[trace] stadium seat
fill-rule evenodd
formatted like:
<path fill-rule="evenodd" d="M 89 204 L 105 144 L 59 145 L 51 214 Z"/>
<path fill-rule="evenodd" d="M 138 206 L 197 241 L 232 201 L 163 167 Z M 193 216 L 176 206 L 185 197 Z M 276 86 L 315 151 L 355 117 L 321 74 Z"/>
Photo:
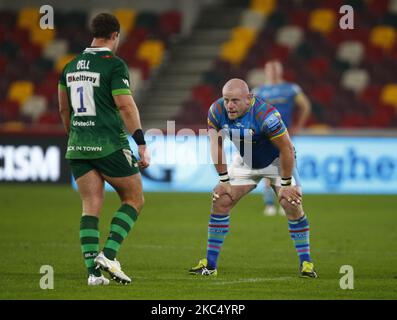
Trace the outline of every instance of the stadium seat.
<path fill-rule="evenodd" d="M 345 61 L 352 65 L 352 66 L 356 66 L 360 64 L 363 59 L 365 54 L 365 50 L 363 45 L 361 42 L 357 41 L 345 41 L 340 44 L 337 50 L 337 56 L 340 60 Z"/>
<path fill-rule="evenodd" d="M 43 125 L 53 125 L 58 124 L 62 121 L 60 121 L 59 113 L 55 111 L 48 111 L 39 116 L 38 120 L 37 118 L 37 123 Z"/>
<path fill-rule="evenodd" d="M 297 26 L 303 29 L 306 29 L 307 27 L 307 23 L 309 19 L 309 11 L 304 9 L 296 9 L 298 10 L 293 10 L 289 12 L 289 23 L 292 25 Z"/>
<path fill-rule="evenodd" d="M 58 73 L 61 73 L 66 64 L 72 60 L 75 56 L 74 54 L 68 54 L 59 58 L 56 63 L 56 67 L 55 68 Z"/>
<path fill-rule="evenodd" d="M 271 14 L 274 11 L 276 7 L 276 0 L 251 0 L 250 6 L 250 10 L 251 9 L 260 13 L 265 16 L 267 16 Z"/>
<path fill-rule="evenodd" d="M 366 5 L 370 8 L 370 13 L 375 16 L 377 17 L 381 17 L 385 15 L 388 10 L 389 2 L 391 0 L 372 0 L 371 2 Z"/>
<path fill-rule="evenodd" d="M 311 59 L 308 61 L 308 65 L 309 69 L 314 76 L 318 78 L 322 78 L 328 73 L 329 69 L 329 61 L 327 58 L 319 56 L 320 57 L 315 57 Z"/>
<path fill-rule="evenodd" d="M 11 132 L 22 132 L 24 129 L 25 128 L 24 123 L 16 119 L 11 121 L 6 121 L 2 126 L 3 129 L 8 131 Z"/>
<path fill-rule="evenodd" d="M 3 72 L 4 71 L 7 64 L 7 58 L 1 55 L 0 56 L 0 72 Z"/>
<path fill-rule="evenodd" d="M 393 27 L 387 26 L 378 26 L 373 28 L 370 34 L 370 43 L 375 46 L 387 50 L 392 49 L 394 45 L 396 42 L 396 32 Z"/>
<path fill-rule="evenodd" d="M 373 113 L 369 119 L 369 126 L 375 128 L 382 128 L 389 127 L 391 124 L 393 120 L 395 114 L 395 110 L 390 105 L 378 104 L 375 109 Z"/>
<path fill-rule="evenodd" d="M 192 99 L 200 104 L 200 106 L 204 111 L 208 110 L 209 106 L 215 101 L 217 97 L 216 97 L 214 89 L 211 85 L 207 85 L 205 84 L 203 85 L 199 85 L 192 88 L 191 95 Z"/>
<path fill-rule="evenodd" d="M 30 118 L 34 121 L 42 114 L 47 110 L 47 102 L 46 97 L 33 95 L 25 101 L 25 102 L 22 106 L 21 110 L 21 114 Z"/>
<path fill-rule="evenodd" d="M 20 115 L 19 105 L 18 102 L 6 100 L 2 100 L 4 101 L 0 101 L 0 107 L 1 105 L 0 112 L 1 113 L 4 120 L 5 121 L 16 121 L 19 119 Z"/>
<path fill-rule="evenodd" d="M 397 84 L 388 84 L 382 88 L 380 99 L 380 102 L 387 105 L 390 105 L 396 108 L 397 111 Z"/>
<path fill-rule="evenodd" d="M 160 28 L 161 32 L 167 36 L 173 35 L 177 34 L 181 32 L 182 22 L 182 17 L 180 12 L 175 10 L 171 11 L 169 11 L 161 13 L 159 20 Z"/>
<path fill-rule="evenodd" d="M 256 30 L 261 30 L 264 25 L 266 21 L 266 17 L 259 12 L 254 10 L 246 9 L 248 10 L 244 10 L 241 16 L 240 25 L 243 27 L 250 28 Z"/>
<path fill-rule="evenodd" d="M 162 42 L 158 40 L 145 40 L 139 47 L 137 57 L 144 60 L 148 61 L 151 68 L 155 68 L 159 66 L 161 63 L 163 57 L 164 51 L 165 50 L 163 42 Z"/>
<path fill-rule="evenodd" d="M 17 24 L 17 23 L 19 12 L 18 13 L 15 11 L 10 9 L 6 9 L 4 8 L 0 10 L 0 27 L 8 31 L 18 25 Z"/>
<path fill-rule="evenodd" d="M 378 104 L 381 91 L 381 87 L 377 85 L 369 85 L 360 93 L 358 97 L 362 102 L 366 103 L 371 106 L 374 107 Z"/>
<path fill-rule="evenodd" d="M 233 64 L 239 64 L 244 58 L 247 52 L 248 48 L 246 43 L 240 41 L 236 41 L 230 40 L 230 41 L 223 43 L 221 47 L 220 57 L 225 60 Z"/>
<path fill-rule="evenodd" d="M 67 54 L 68 50 L 68 43 L 66 40 L 62 39 L 55 39 L 49 43 L 45 48 L 43 52 L 43 56 L 52 60 L 56 61 L 63 56 Z"/>
<path fill-rule="evenodd" d="M 45 47 L 54 39 L 55 35 L 55 30 L 47 29 L 44 30 L 38 27 L 31 29 L 31 41 L 32 43 L 40 45 L 41 47 Z"/>
<path fill-rule="evenodd" d="M 34 84 L 28 81 L 16 81 L 12 83 L 11 84 L 8 93 L 8 94 L 7 98 L 11 101 L 16 102 L 20 105 L 21 105 L 32 95 L 34 91 Z"/>
<path fill-rule="evenodd" d="M 244 42 L 245 42 L 247 46 L 251 46 L 254 41 L 255 41 L 256 37 L 256 30 L 251 28 L 243 27 L 239 26 L 232 29 L 232 33 L 231 38 L 233 41 Z"/>
<path fill-rule="evenodd" d="M 119 21 L 122 32 L 123 33 L 127 33 L 131 30 L 132 30 L 135 24 L 136 14 L 137 13 L 133 10 L 128 8 L 120 8 L 113 11 L 113 13 Z"/>
<path fill-rule="evenodd" d="M 222 85 L 223 79 L 222 75 L 218 72 L 214 70 L 210 70 L 205 72 L 204 73 L 202 79 L 203 83 L 211 85 L 219 89 Z"/>
<path fill-rule="evenodd" d="M 149 30 L 154 30 L 158 27 L 159 23 L 159 17 L 156 13 L 152 12 L 139 12 L 136 18 L 135 25 L 136 29 L 137 28 L 139 27 L 148 29 Z"/>
<path fill-rule="evenodd" d="M 131 90 L 134 92 L 138 91 L 143 85 L 143 77 L 141 69 L 132 67 L 134 68 L 129 68 L 130 84 Z"/>
<path fill-rule="evenodd" d="M 336 16 L 334 12 L 332 10 L 328 9 L 316 9 L 311 12 L 309 19 L 309 27 L 312 31 L 316 31 L 324 34 L 328 34 L 335 28 L 336 24 Z"/>
<path fill-rule="evenodd" d="M 335 92 L 335 87 L 329 84 L 325 84 L 321 83 L 323 84 L 318 84 L 312 88 L 308 94 L 309 94 L 310 98 L 314 99 L 316 101 L 321 103 L 325 105 L 328 105 L 331 101 Z"/>
<path fill-rule="evenodd" d="M 253 88 L 261 85 L 265 83 L 266 79 L 263 68 L 257 68 L 249 71 L 247 75 L 247 82 L 250 88 Z"/>
<path fill-rule="evenodd" d="M 302 41 L 304 37 L 303 31 L 300 27 L 296 26 L 288 25 L 290 26 L 285 26 L 278 30 L 277 33 L 276 38 L 276 42 L 281 45 L 288 47 L 292 49 L 296 48 Z"/>
<path fill-rule="evenodd" d="M 346 89 L 354 91 L 355 93 L 359 93 L 367 87 L 369 83 L 369 76 L 367 71 L 362 69 L 349 69 L 343 73 L 341 81 L 341 86 Z"/>
<path fill-rule="evenodd" d="M 221 48 L 220 57 L 234 64 L 240 64 L 245 57 L 249 49 L 255 41 L 257 35 L 255 30 L 253 29 L 239 26 L 232 29 L 231 35 L 231 39 L 223 44 Z"/>
<path fill-rule="evenodd" d="M 391 13 L 397 14 L 397 0 L 390 0 L 389 2 L 388 11 Z"/>
<path fill-rule="evenodd" d="M 0 43 L 0 53 L 8 57 L 9 58 L 13 58 L 18 54 L 20 46 L 15 42 L 7 39 Z"/>
<path fill-rule="evenodd" d="M 35 29 L 39 25 L 39 21 L 40 17 L 39 8 L 27 7 L 26 8 L 22 8 L 19 12 L 18 19 L 17 23 L 18 27 L 23 28 L 30 30 Z"/>
<path fill-rule="evenodd" d="M 285 13 L 286 12 L 279 11 L 275 11 L 272 13 L 267 17 L 266 26 L 269 30 L 276 30 L 284 26 L 288 23 L 288 18 Z"/>

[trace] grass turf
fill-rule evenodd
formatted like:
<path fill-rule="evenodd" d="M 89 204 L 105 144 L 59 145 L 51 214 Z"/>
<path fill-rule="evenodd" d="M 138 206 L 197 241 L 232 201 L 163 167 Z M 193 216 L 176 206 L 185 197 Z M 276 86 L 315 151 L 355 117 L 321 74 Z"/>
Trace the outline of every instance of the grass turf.
<path fill-rule="evenodd" d="M 395 210 L 397 203 L 397 196 L 323 196 L 305 195 L 304 204 L 311 227 L 312 256 L 320 279 L 302 279 L 298 277 L 298 260 L 288 233 L 285 217 L 263 217 L 262 212 L 262 201 L 260 195 L 250 195 L 243 199 L 233 211 L 231 218 L 231 231 L 223 247 L 218 265 L 218 278 L 195 277 L 187 274 L 187 269 L 198 262 L 205 254 L 210 194 L 196 194 L 146 193 L 146 206 L 132 232 L 124 243 L 118 257 L 126 273 L 132 275 L 133 283 L 126 287 L 113 282 L 107 287 L 88 287 L 79 242 L 80 199 L 77 193 L 69 187 L 61 186 L 23 185 L 0 185 L 0 246 L 3 260 L 0 266 L 0 299 L 241 299 L 397 299 L 397 240 Z M 119 205 L 116 193 L 107 193 L 100 223 L 102 246 L 107 236 L 107 232 L 112 215 Z M 53 265 L 55 289 L 43 291 L 38 284 L 42 275 L 38 272 L 42 265 Z M 339 284 L 341 265 L 351 265 L 354 269 L 354 290 L 341 290 Z"/>

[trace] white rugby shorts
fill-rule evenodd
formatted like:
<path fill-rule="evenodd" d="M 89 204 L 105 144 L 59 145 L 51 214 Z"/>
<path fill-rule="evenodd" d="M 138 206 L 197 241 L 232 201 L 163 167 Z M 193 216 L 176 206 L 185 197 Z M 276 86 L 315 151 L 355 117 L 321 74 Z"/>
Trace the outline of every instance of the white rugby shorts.
<path fill-rule="evenodd" d="M 264 168 L 258 169 L 253 169 L 247 165 L 243 162 L 243 158 L 239 155 L 237 155 L 228 170 L 231 185 L 257 185 L 261 179 L 266 178 L 270 179 L 272 185 L 280 187 L 281 185 L 281 178 L 280 161 L 277 157 L 271 164 Z M 292 186 L 301 186 L 298 172 L 295 166 L 292 178 Z"/>

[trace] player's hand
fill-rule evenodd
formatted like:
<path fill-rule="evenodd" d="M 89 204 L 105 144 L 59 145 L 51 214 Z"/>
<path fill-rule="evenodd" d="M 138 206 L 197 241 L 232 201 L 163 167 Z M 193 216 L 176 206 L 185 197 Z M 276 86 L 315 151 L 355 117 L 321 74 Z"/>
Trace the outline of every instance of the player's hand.
<path fill-rule="evenodd" d="M 229 181 L 224 183 L 220 183 L 215 189 L 212 195 L 212 199 L 214 202 L 218 199 L 219 199 L 221 195 L 225 194 L 229 195 L 232 200 L 233 200 L 232 191 L 232 187 Z"/>
<path fill-rule="evenodd" d="M 150 164 L 150 155 L 149 150 L 146 145 L 139 145 L 138 148 L 138 152 L 140 159 L 139 161 L 138 159 L 138 165 L 140 169 L 144 169 L 148 167 Z"/>
<path fill-rule="evenodd" d="M 291 186 L 281 186 L 278 193 L 278 198 L 280 202 L 283 199 L 285 199 L 290 203 L 295 206 L 299 207 L 302 201 L 302 195 L 298 188 L 299 187 Z"/>

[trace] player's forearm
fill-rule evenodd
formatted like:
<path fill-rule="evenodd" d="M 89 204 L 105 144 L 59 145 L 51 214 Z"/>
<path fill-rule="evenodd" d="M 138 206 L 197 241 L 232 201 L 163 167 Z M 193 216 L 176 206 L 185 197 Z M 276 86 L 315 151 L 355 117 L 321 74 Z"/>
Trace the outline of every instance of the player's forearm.
<path fill-rule="evenodd" d="M 127 130 L 133 135 L 138 129 L 142 129 L 139 112 L 134 100 L 131 95 L 117 95 L 113 97 L 116 105 L 119 109 L 120 115 Z"/>
<path fill-rule="evenodd" d="M 227 172 L 226 158 L 225 153 L 223 147 L 223 139 L 219 133 L 217 132 L 218 133 L 213 132 L 210 136 L 211 152 L 211 157 L 216 170 L 219 173 L 223 173 Z"/>
<path fill-rule="evenodd" d="M 292 144 L 288 144 L 290 145 L 286 145 L 281 148 L 280 149 L 280 156 L 279 154 L 280 161 L 281 177 L 284 178 L 288 178 L 292 177 L 294 166 L 295 168 L 295 163 L 294 150 Z"/>
<path fill-rule="evenodd" d="M 140 119 L 139 111 L 135 105 L 123 105 L 119 107 L 120 114 L 124 124 L 129 133 L 134 134 L 137 130 L 142 128 L 141 124 Z"/>
<path fill-rule="evenodd" d="M 64 127 L 67 133 L 69 133 L 70 127 L 70 116 L 69 111 L 64 110 L 60 110 L 59 113 Z"/>
<path fill-rule="evenodd" d="M 59 112 L 62 123 L 67 133 L 69 133 L 70 127 L 70 110 L 67 95 L 65 90 L 61 88 L 58 88 L 58 94 Z"/>

